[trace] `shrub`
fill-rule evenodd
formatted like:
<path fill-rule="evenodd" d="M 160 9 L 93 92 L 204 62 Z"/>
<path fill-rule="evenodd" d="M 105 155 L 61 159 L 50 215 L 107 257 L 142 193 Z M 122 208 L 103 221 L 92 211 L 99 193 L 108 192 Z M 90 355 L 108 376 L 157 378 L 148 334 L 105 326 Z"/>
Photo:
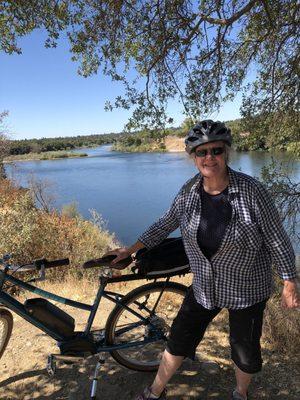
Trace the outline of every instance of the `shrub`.
<path fill-rule="evenodd" d="M 26 263 L 39 258 L 52 259 L 70 257 L 71 267 L 73 270 L 88 259 L 100 257 L 106 251 L 110 248 L 115 246 L 114 241 L 114 236 L 109 233 L 105 228 L 101 220 L 98 216 L 98 221 L 87 221 L 77 217 L 73 218 L 67 215 L 62 215 L 55 211 L 47 212 L 40 210 L 36 208 L 29 192 L 16 188 L 10 182 L 2 183 L 0 191 L 0 254 L 7 253 L 13 253 L 13 261 L 17 263 Z"/>
<path fill-rule="evenodd" d="M 300 158 L 300 143 L 299 141 L 297 142 L 292 142 L 288 144 L 286 150 L 287 148 L 287 151 L 291 153 L 297 157 L 298 158 Z"/>
<path fill-rule="evenodd" d="M 264 337 L 274 349 L 282 352 L 287 355 L 292 355 L 300 354 L 300 313 L 296 310 L 293 309 L 289 310 L 283 310 L 281 306 L 281 299 L 282 283 L 280 279 L 276 277 L 275 282 L 275 290 L 273 295 L 268 302 L 265 314 L 264 327 Z"/>

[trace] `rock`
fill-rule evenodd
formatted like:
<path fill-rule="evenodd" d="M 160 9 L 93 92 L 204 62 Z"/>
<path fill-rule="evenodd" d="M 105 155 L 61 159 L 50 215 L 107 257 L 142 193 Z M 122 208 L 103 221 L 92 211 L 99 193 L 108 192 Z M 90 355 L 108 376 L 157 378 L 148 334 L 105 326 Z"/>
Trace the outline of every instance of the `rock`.
<path fill-rule="evenodd" d="M 215 375 L 215 374 L 219 373 L 220 367 L 216 362 L 210 361 L 204 361 L 202 362 L 201 363 L 201 369 L 202 371 L 211 375 Z"/>

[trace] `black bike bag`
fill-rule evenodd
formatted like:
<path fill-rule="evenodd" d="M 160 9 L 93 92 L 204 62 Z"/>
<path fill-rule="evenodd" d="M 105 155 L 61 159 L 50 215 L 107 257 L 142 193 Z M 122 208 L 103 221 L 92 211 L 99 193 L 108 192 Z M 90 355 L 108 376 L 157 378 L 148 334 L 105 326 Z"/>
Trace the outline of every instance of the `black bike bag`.
<path fill-rule="evenodd" d="M 75 322 L 74 318 L 50 302 L 45 299 L 41 298 L 36 298 L 32 299 L 25 300 L 24 306 L 27 312 L 36 319 L 41 322 L 47 327 L 56 332 L 64 337 L 69 337 L 73 335 L 75 326 Z"/>
<path fill-rule="evenodd" d="M 177 238 L 169 238 L 164 240 L 161 244 L 150 249 L 142 249 L 137 251 L 135 265 L 139 274 L 143 275 L 146 277 L 154 277 L 157 275 L 162 275 L 166 276 L 171 275 L 178 275 L 190 272 L 189 262 L 184 247 L 183 242 L 181 237 Z"/>

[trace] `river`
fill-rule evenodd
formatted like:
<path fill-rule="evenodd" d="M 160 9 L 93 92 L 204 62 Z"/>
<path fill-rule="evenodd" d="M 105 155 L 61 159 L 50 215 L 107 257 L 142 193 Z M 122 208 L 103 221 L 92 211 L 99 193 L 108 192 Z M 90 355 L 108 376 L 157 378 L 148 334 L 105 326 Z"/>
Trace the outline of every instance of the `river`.
<path fill-rule="evenodd" d="M 50 182 L 51 186 L 51 192 L 54 196 L 54 206 L 60 210 L 63 205 L 75 202 L 80 213 L 87 219 L 91 218 L 90 210 L 94 209 L 101 214 L 109 230 L 115 232 L 116 236 L 122 243 L 127 244 L 134 242 L 139 235 L 168 208 L 173 198 L 183 183 L 197 172 L 191 159 L 184 153 L 128 153 L 110 152 L 110 146 L 106 145 L 96 148 L 79 150 L 89 155 L 84 158 L 74 158 L 46 161 L 39 161 L 17 162 L 14 166 L 10 165 L 6 166 L 8 174 L 18 180 L 22 185 L 26 186 L 29 176 L 33 175 L 38 178 Z M 259 177 L 261 168 L 271 161 L 271 157 L 269 153 L 255 152 L 243 153 L 233 152 L 231 156 L 230 165 L 233 169 L 239 170 L 255 177 Z M 300 180 L 300 161 L 293 164 L 293 179 Z M 288 162 L 284 154 L 276 155 L 276 161 Z M 295 250 L 300 254 L 300 243 L 294 243 Z"/>

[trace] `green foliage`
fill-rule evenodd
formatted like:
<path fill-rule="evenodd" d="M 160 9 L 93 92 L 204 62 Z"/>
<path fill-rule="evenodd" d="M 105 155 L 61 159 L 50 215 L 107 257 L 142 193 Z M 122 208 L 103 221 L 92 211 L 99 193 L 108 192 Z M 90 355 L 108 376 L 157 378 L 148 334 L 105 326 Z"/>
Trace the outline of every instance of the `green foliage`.
<path fill-rule="evenodd" d="M 64 205 L 62 208 L 61 215 L 70 218 L 78 219 L 82 218 L 78 210 L 78 205 L 76 202 L 72 202 L 72 203 Z"/>
<path fill-rule="evenodd" d="M 85 157 L 87 156 L 87 153 L 66 152 L 67 151 L 48 151 L 50 152 L 32 153 L 20 154 L 16 155 L 12 155 L 5 157 L 5 161 L 12 162 L 12 161 L 27 160 L 51 160 L 55 159 Z"/>
<path fill-rule="evenodd" d="M 134 110 L 127 126 L 134 130 L 145 126 L 161 128 L 172 121 L 165 112 L 169 100 L 180 99 L 185 115 L 196 119 L 217 109 L 224 100 L 233 99 L 237 91 L 244 90 L 245 98 L 255 105 L 256 111 L 251 115 L 290 110 L 297 111 L 299 106 L 299 45 L 300 17 L 298 0 L 267 0 L 263 1 L 225 0 L 220 1 L 154 0 L 110 1 L 50 0 L 46 2 L 5 2 L 0 4 L 0 48 L 9 54 L 22 52 L 17 43 L 18 38 L 38 28 L 44 28 L 48 33 L 47 46 L 55 46 L 60 32 L 65 31 L 68 37 L 73 60 L 80 63 L 79 73 L 86 77 L 99 71 L 114 80 L 124 84 L 125 96 L 119 95 L 112 104 L 108 102 L 106 109 L 117 107 Z M 256 73 L 250 84 L 246 82 L 249 71 Z"/>
<path fill-rule="evenodd" d="M 165 146 L 163 141 L 164 137 L 170 133 L 171 129 L 159 130 L 153 130 L 143 129 L 145 130 L 138 131 L 132 134 L 125 134 L 113 145 L 112 150 L 116 151 L 133 152 L 161 152 L 165 151 Z"/>
<path fill-rule="evenodd" d="M 56 42 L 59 36 L 59 32 L 66 28 L 70 21 L 70 14 L 67 8 L 71 6 L 70 1 L 57 1 L 51 0 L 43 2 L 33 0 L 28 2 L 18 1 L 6 1 L 0 3 L 0 49 L 9 54 L 16 53 L 20 54 L 22 51 L 17 42 L 18 38 L 23 36 L 31 32 L 35 29 L 42 28 L 46 29 L 48 36 L 45 45 L 48 47 L 56 47 Z"/>
<path fill-rule="evenodd" d="M 292 181 L 290 177 L 293 166 L 292 162 L 287 165 L 279 164 L 274 158 L 269 165 L 263 167 L 261 171 L 261 176 L 264 183 L 272 196 L 280 213 L 282 221 L 284 222 L 287 230 L 290 237 L 296 239 L 294 240 L 300 242 L 300 182 Z"/>
<path fill-rule="evenodd" d="M 292 142 L 288 144 L 286 148 L 288 152 L 294 155 L 295 157 L 300 158 L 300 141 L 296 141 L 298 142 Z"/>
<path fill-rule="evenodd" d="M 256 106 L 255 102 L 244 101 L 242 112 L 243 117 L 241 121 L 241 127 L 242 131 L 248 134 L 240 138 L 239 145 L 242 150 L 255 150 L 259 149 L 274 150 L 287 150 L 289 143 L 300 143 L 300 112 L 292 109 L 284 111 L 268 112 L 261 112 L 260 108 Z M 296 150 L 296 146 L 292 146 L 289 150 Z"/>
<path fill-rule="evenodd" d="M 48 138 L 36 139 L 32 139 L 16 140 L 10 141 L 10 155 L 19 155 L 32 153 L 59 152 L 57 151 L 69 150 L 77 148 L 86 147 L 91 147 L 115 142 L 118 138 L 122 137 L 122 134 L 104 134 L 69 137 Z"/>
<path fill-rule="evenodd" d="M 171 133 L 169 134 L 175 135 L 179 137 L 185 137 L 191 128 L 195 125 L 196 121 L 193 119 L 189 117 L 188 117 L 184 119 L 180 127 L 178 128 L 173 128 Z"/>
<path fill-rule="evenodd" d="M 290 238 L 299 243 L 300 239 L 300 218 L 300 182 L 290 180 L 291 171 L 294 165 L 283 166 L 273 159 L 271 163 L 262 169 L 262 179 L 267 188 L 270 192 L 280 213 L 283 222 Z M 264 332 L 264 336 L 272 346 L 272 347 L 284 352 L 287 348 L 290 354 L 295 354 L 299 353 L 300 338 L 299 334 L 300 326 L 300 314 L 296 313 L 292 310 L 286 310 L 283 314 L 280 300 L 282 289 L 282 280 L 275 274 L 275 287 L 274 294 L 268 302 L 265 315 Z"/>
<path fill-rule="evenodd" d="M 145 138 L 143 139 L 138 137 L 136 138 L 131 136 L 124 140 L 120 141 L 113 145 L 112 149 L 113 151 L 128 152 L 162 152 L 166 151 L 165 145 L 164 145 L 163 141 L 160 141 L 154 140 L 150 138 Z"/>
<path fill-rule="evenodd" d="M 32 197 L 29 191 L 20 189 L 15 187 L 7 180 L 2 180 L 0 187 L 0 254 L 11 253 L 14 255 L 14 261 L 25 263 L 35 259 L 44 257 L 50 259 L 69 257 L 71 261 L 71 267 L 78 267 L 88 259 L 100 257 L 105 251 L 114 246 L 114 237 L 108 232 L 103 224 L 101 226 L 101 219 L 98 215 L 97 223 L 84 220 L 76 215 L 61 215 L 56 212 L 47 212 L 37 209 L 34 204 Z"/>
<path fill-rule="evenodd" d="M 233 147 L 239 151 L 247 151 L 251 150 L 258 151 L 264 150 L 266 151 L 271 150 L 288 151 L 295 157 L 299 157 L 300 149 L 299 134 L 300 130 L 298 118 L 299 114 L 287 113 L 283 115 L 280 113 L 265 113 L 265 114 L 253 116 L 250 114 L 245 115 L 244 118 L 226 121 L 226 125 L 231 129 L 233 137 Z M 187 117 L 182 123 L 180 127 L 174 127 L 163 130 L 146 130 L 140 131 L 133 134 L 126 134 L 114 144 L 113 150 L 133 152 L 160 151 L 159 143 L 162 149 L 165 150 L 164 142 L 164 138 L 168 135 L 180 137 L 185 137 L 190 129 L 197 122 Z"/>
<path fill-rule="evenodd" d="M 226 126 L 228 126 L 231 130 L 231 132 L 234 138 L 237 138 L 240 134 L 242 130 L 241 119 L 237 119 L 233 120 L 225 121 Z"/>
<path fill-rule="evenodd" d="M 189 131 L 195 124 L 195 120 L 191 119 L 193 118 L 188 117 L 186 118 L 185 118 L 181 125 L 181 128 L 186 131 Z"/>

